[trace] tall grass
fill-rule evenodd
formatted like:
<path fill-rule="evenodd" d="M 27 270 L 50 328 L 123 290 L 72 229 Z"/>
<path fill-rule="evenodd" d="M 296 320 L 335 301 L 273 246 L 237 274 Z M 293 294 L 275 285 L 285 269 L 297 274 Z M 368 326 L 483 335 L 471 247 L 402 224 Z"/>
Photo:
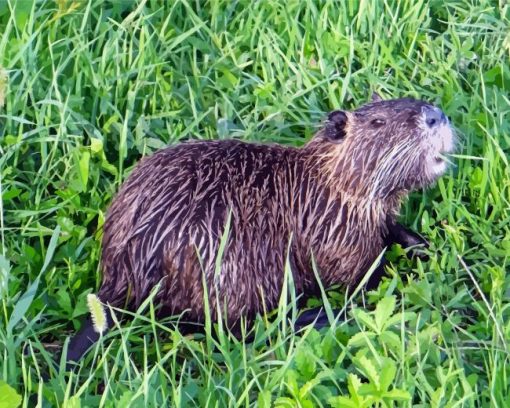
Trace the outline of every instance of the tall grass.
<path fill-rule="evenodd" d="M 100 1 L 0 0 L 0 103 L 0 159 L 0 297 L 0 406 L 122 407 L 159 406 L 357 407 L 374 406 L 509 406 L 510 278 L 507 274 L 510 251 L 510 99 L 510 7 L 505 1 L 286 1 L 127 1 L 107 3 Z M 309 304 L 345 307 L 345 318 L 322 332 L 309 328 L 296 334 L 288 312 L 295 308 L 291 283 L 272 319 L 261 317 L 253 330 L 253 341 L 233 338 L 220 325 L 193 336 L 184 336 L 169 323 L 154 318 L 154 305 L 148 300 L 131 320 L 121 322 L 80 363 L 74 372 L 65 374 L 64 361 L 57 367 L 51 362 L 87 312 L 86 296 L 98 288 L 101 228 L 109 201 L 132 167 L 145 154 L 183 139 L 240 138 L 246 140 L 301 145 L 311 137 L 327 111 L 353 108 L 365 102 L 374 89 L 387 98 L 413 96 L 439 104 L 455 126 L 461 142 L 451 171 L 430 190 L 413 194 L 402 209 L 402 221 L 427 236 L 431 244 L 428 262 L 408 260 L 396 246 L 388 251 L 388 276 L 374 292 L 362 291 L 345 303 L 345 292 L 335 289 Z"/>

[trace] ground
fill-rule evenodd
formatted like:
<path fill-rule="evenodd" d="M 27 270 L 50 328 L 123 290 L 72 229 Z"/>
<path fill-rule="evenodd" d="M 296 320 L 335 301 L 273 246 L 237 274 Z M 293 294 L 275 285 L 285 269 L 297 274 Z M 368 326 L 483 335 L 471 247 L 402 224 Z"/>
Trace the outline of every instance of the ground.
<path fill-rule="evenodd" d="M 128 1 L 116 2 L 1 0 L 0 5 L 0 213 L 1 250 L 0 261 L 0 406 L 148 406 L 367 407 L 371 406 L 500 407 L 510 406 L 510 281 L 509 272 L 510 244 L 510 99 L 510 7 L 506 1 L 284 1 Z M 258 321 L 252 343 L 229 338 L 222 328 L 207 327 L 204 335 L 186 336 L 154 319 L 150 303 L 89 353 L 72 376 L 62 366 L 49 368 L 51 360 L 87 314 L 86 296 L 98 289 L 101 228 L 109 201 L 134 164 L 155 149 L 187 139 L 239 138 L 245 140 L 301 145 L 310 138 L 329 110 L 354 108 L 367 101 L 374 90 L 386 98 L 413 96 L 440 105 L 454 126 L 460 141 L 449 171 L 431 189 L 414 193 L 402 208 L 401 221 L 429 239 L 428 261 L 408 260 L 396 246 L 388 250 L 388 275 L 374 292 L 360 291 L 349 297 L 338 287 L 319 300 L 327 307 L 345 307 L 343 317 L 329 329 L 294 333 L 284 311 L 293 306 L 291 284 L 274 319 Z"/>

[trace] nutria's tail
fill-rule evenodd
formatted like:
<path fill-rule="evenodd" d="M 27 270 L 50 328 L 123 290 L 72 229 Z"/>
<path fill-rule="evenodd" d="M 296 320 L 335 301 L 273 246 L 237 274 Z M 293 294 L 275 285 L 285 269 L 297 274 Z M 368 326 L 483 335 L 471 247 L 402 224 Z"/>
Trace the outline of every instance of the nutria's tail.
<path fill-rule="evenodd" d="M 69 364 L 69 362 L 78 362 L 85 353 L 92 345 L 96 343 L 99 338 L 99 334 L 94 329 L 92 320 L 89 316 L 83 323 L 83 327 L 72 337 L 68 347 L 66 360 Z"/>
<path fill-rule="evenodd" d="M 98 295 L 90 294 L 87 297 L 87 301 L 90 311 L 90 315 L 83 321 L 81 329 L 72 337 L 67 350 L 66 361 L 68 370 L 72 368 L 71 362 L 78 362 L 82 357 L 99 339 L 101 334 L 105 334 L 113 324 L 112 313 L 111 309 L 105 305 L 113 305 L 107 301 L 108 297 L 100 292 Z M 115 302 L 113 306 L 118 305 Z"/>
<path fill-rule="evenodd" d="M 82 357 L 100 338 L 100 334 L 95 330 L 93 321 L 90 316 L 83 322 L 82 327 L 70 340 L 67 352 L 66 361 L 68 370 L 72 369 L 72 363 L 78 362 Z M 103 332 L 103 336 L 113 324 L 113 320 L 110 311 L 106 308 L 105 313 L 107 321 L 107 327 Z"/>

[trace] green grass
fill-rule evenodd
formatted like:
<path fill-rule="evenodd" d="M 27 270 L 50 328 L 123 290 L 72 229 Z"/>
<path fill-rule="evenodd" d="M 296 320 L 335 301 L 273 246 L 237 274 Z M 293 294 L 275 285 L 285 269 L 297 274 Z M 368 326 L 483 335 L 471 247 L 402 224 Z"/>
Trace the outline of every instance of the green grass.
<path fill-rule="evenodd" d="M 0 110 L 0 242 L 0 406 L 33 406 L 85 407 L 194 406 L 321 407 L 415 406 L 432 407 L 510 406 L 510 267 L 510 62 L 510 6 L 503 0 L 403 1 L 264 1 L 179 1 L 101 2 L 0 0 L 0 62 L 8 76 L 0 75 L 0 104 L 5 94 L 5 105 Z M 50 360 L 87 313 L 86 295 L 98 289 L 101 227 L 106 209 L 120 183 L 143 155 L 186 138 L 230 138 L 301 145 L 312 136 L 326 112 L 340 107 L 348 110 L 365 102 L 373 89 L 387 98 L 413 96 L 439 104 L 456 127 L 460 140 L 455 166 L 430 190 L 414 193 L 402 208 L 402 221 L 427 236 L 431 244 L 428 262 L 406 260 L 398 247 L 390 250 L 388 276 L 375 291 L 359 293 L 345 304 L 344 291 L 328 291 L 327 305 L 345 306 L 345 319 L 321 333 L 311 329 L 296 335 L 282 316 L 293 303 L 291 284 L 274 321 L 259 320 L 255 329 L 255 341 L 244 343 L 208 326 L 205 335 L 185 336 L 155 320 L 152 303 L 107 336 L 72 375 L 50 366 Z"/>

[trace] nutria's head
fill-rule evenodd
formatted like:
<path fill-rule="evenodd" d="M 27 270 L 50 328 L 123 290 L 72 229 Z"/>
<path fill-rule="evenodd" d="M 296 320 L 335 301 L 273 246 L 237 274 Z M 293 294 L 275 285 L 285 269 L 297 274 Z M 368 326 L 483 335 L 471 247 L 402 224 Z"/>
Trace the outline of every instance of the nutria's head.
<path fill-rule="evenodd" d="M 454 145 L 454 137 L 448 120 L 440 109 L 425 102 L 408 98 L 383 101 L 377 95 L 373 101 L 351 112 L 337 111 L 330 113 L 324 126 L 310 144 L 320 148 L 321 153 L 328 158 L 326 162 L 332 175 L 334 183 L 339 183 L 341 189 L 373 198 L 386 198 L 393 195 L 401 195 L 410 190 L 422 187 L 431 183 L 445 171 L 447 167 L 444 155 L 453 151 Z"/>

